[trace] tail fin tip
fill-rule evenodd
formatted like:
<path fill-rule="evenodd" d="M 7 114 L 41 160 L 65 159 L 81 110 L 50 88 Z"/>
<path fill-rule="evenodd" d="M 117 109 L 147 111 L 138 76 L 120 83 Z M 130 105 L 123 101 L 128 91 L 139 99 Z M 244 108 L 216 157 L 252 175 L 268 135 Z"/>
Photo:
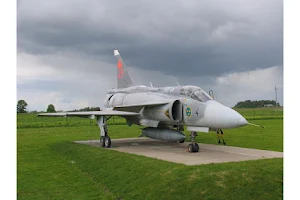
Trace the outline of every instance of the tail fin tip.
<path fill-rule="evenodd" d="M 114 50 L 114 56 L 116 56 L 120 55 L 118 50 Z"/>

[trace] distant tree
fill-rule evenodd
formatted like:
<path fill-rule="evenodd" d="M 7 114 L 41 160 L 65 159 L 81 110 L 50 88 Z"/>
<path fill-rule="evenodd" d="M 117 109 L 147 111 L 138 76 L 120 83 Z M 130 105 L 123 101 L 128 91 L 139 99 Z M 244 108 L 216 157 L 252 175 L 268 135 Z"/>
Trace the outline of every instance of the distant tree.
<path fill-rule="evenodd" d="M 94 111 L 101 111 L 100 107 L 96 107 L 95 106 Z"/>
<path fill-rule="evenodd" d="M 28 104 L 27 104 L 25 100 L 19 100 L 17 104 L 17 113 L 27 113 L 26 108 Z"/>
<path fill-rule="evenodd" d="M 55 113 L 55 111 L 56 113 L 55 108 L 53 104 L 49 104 L 46 112 L 51 113 Z"/>
<path fill-rule="evenodd" d="M 81 109 L 77 110 L 79 109 L 70 110 L 67 112 L 75 112 L 90 111 L 100 111 L 101 110 L 100 107 L 86 107 Z"/>
<path fill-rule="evenodd" d="M 247 100 L 245 101 L 239 102 L 233 107 L 236 108 L 255 108 L 264 107 L 265 105 L 272 104 L 274 107 L 276 104 L 277 103 L 273 100 L 262 100 L 256 101 L 258 100 L 254 101 Z M 278 106 L 280 106 L 278 102 L 277 105 Z"/>

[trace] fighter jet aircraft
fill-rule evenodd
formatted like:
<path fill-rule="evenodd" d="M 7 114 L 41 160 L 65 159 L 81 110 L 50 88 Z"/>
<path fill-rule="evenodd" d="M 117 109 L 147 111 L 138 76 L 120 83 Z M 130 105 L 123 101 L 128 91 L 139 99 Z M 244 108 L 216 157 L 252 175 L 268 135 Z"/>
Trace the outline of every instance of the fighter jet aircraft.
<path fill-rule="evenodd" d="M 101 111 L 79 112 L 53 113 L 45 113 L 37 115 L 39 116 L 71 116 L 88 117 L 92 119 L 96 119 L 100 130 L 100 147 L 110 148 L 111 144 L 111 140 L 108 134 L 108 130 L 106 121 L 112 116 L 117 116 L 124 117 L 128 125 L 135 124 L 146 127 L 142 129 L 142 136 L 160 140 L 179 142 L 185 142 L 185 136 L 182 132 L 185 128 L 191 132 L 191 142 L 188 146 L 188 152 L 199 152 L 199 146 L 195 141 L 195 136 L 197 136 L 197 132 L 207 132 L 210 130 L 218 130 L 240 127 L 249 124 L 246 119 L 234 110 L 217 102 L 201 88 L 196 86 L 153 87 L 149 87 L 141 85 L 135 85 L 132 80 L 129 74 L 126 66 L 118 51 L 114 49 L 114 55 L 117 59 L 117 89 L 112 89 L 108 91 L 104 101 L 104 109 Z"/>

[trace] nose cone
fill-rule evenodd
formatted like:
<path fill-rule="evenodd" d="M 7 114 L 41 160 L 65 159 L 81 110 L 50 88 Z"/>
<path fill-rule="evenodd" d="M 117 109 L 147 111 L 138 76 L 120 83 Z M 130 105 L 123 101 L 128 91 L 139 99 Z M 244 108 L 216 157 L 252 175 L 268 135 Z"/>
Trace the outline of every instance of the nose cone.
<path fill-rule="evenodd" d="M 213 100 L 209 101 L 208 100 L 206 107 L 204 117 L 206 125 L 212 128 L 234 128 L 246 125 L 248 124 L 247 120 L 244 117 L 234 110 L 219 103 Z"/>

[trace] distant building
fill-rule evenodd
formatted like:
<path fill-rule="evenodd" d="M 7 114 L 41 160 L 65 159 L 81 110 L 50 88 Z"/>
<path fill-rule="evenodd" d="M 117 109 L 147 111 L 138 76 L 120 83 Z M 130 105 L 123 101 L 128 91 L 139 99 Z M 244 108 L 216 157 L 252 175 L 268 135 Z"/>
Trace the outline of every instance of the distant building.
<path fill-rule="evenodd" d="M 275 105 L 271 104 L 264 104 L 264 107 L 273 107 Z"/>

